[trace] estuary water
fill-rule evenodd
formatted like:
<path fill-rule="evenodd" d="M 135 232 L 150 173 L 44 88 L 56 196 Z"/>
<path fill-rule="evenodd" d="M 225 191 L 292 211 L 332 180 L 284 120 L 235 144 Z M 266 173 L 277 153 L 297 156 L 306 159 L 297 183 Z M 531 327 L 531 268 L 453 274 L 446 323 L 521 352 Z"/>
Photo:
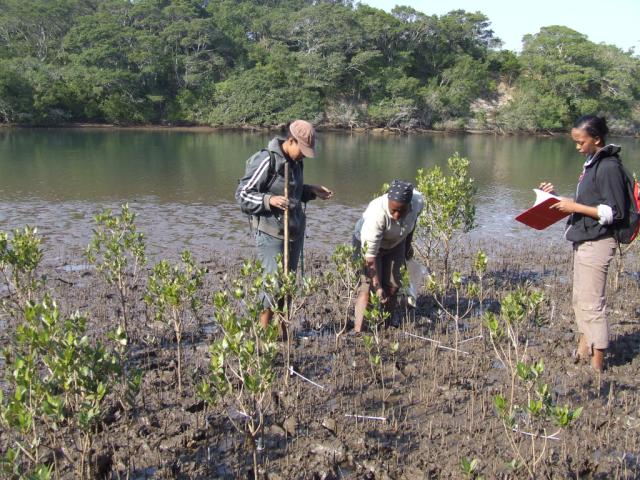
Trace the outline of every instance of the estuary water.
<path fill-rule="evenodd" d="M 0 129 L 0 229 L 5 231 L 27 225 L 37 225 L 55 264 L 69 252 L 82 250 L 91 238 L 94 215 L 104 208 L 117 209 L 120 204 L 128 203 L 137 216 L 137 226 L 145 233 L 151 255 L 172 255 L 185 248 L 215 252 L 250 248 L 253 244 L 246 218 L 235 204 L 234 193 L 248 157 L 265 146 L 274 134 L 264 132 L 196 131 L 105 129 Z M 355 221 L 383 183 L 396 178 L 413 180 L 418 169 L 428 169 L 438 165 L 446 170 L 447 158 L 456 151 L 471 161 L 470 173 L 479 188 L 475 199 L 477 228 L 469 235 L 500 242 L 562 242 L 563 221 L 541 232 L 526 227 L 514 221 L 515 216 L 534 202 L 533 188 L 543 180 L 554 182 L 560 194 L 571 195 L 581 170 L 583 160 L 568 135 L 548 137 L 425 134 L 404 136 L 355 133 L 320 132 L 317 158 L 305 160 L 305 182 L 325 185 L 336 193 L 331 200 L 310 202 L 307 209 L 308 220 L 307 245 L 329 253 L 340 242 L 348 242 Z M 610 138 L 609 142 L 621 144 L 623 160 L 629 169 L 640 173 L 640 140 L 631 138 Z"/>

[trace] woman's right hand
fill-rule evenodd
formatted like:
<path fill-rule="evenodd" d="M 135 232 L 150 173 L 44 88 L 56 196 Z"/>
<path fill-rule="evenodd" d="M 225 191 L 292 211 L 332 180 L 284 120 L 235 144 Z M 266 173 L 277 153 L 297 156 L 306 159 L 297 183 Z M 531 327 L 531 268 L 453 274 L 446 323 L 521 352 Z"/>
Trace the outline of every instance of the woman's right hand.
<path fill-rule="evenodd" d="M 388 298 L 385 291 L 382 287 L 378 287 L 376 290 L 376 296 L 379 298 L 381 303 L 384 304 L 387 302 Z"/>
<path fill-rule="evenodd" d="M 553 184 L 548 182 L 541 182 L 538 188 L 543 191 L 547 193 L 549 193 L 555 195 L 555 188 Z"/>

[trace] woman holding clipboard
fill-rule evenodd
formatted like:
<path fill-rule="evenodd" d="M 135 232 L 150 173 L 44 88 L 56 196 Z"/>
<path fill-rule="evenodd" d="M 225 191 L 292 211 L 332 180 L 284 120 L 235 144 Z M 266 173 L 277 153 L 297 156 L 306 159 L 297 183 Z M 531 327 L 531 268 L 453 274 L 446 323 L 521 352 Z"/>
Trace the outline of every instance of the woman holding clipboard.
<path fill-rule="evenodd" d="M 588 115 L 577 120 L 571 132 L 577 150 L 586 157 L 576 190 L 576 199 L 563 198 L 551 207 L 570 214 L 564 238 L 573 242 L 574 262 L 572 303 L 578 329 L 580 334 L 576 354 L 578 360 L 590 360 L 592 368 L 597 372 L 603 372 L 605 352 L 609 345 L 609 330 L 605 305 L 605 288 L 608 269 L 618 244 L 614 236 L 615 225 L 622 221 L 628 208 L 625 178 L 619 156 L 620 146 L 606 144 L 608 129 L 605 118 Z M 538 188 L 549 193 L 554 193 L 554 185 L 543 181 Z"/>

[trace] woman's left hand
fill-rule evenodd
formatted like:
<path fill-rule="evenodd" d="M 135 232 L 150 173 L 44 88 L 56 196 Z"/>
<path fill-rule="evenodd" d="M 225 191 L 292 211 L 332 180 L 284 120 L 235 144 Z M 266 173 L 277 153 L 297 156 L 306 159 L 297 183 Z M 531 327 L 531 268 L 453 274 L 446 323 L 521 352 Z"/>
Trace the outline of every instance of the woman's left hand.
<path fill-rule="evenodd" d="M 578 204 L 574 201 L 570 199 L 563 199 L 551 206 L 550 208 L 558 210 L 564 213 L 574 213 L 578 212 Z"/>
<path fill-rule="evenodd" d="M 597 220 L 600 218 L 597 207 L 592 207 L 576 202 L 572 199 L 566 198 L 562 198 L 559 202 L 549 207 L 558 210 L 564 213 L 576 213 L 584 215 L 593 218 Z"/>

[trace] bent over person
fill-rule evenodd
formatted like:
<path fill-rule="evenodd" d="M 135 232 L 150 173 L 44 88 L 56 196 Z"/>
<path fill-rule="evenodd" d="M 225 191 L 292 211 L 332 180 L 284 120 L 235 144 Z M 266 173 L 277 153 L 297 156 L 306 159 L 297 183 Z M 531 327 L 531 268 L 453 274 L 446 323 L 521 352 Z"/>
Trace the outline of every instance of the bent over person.
<path fill-rule="evenodd" d="M 303 184 L 303 158 L 315 156 L 316 131 L 308 121 L 296 120 L 287 127 L 287 134 L 286 138 L 276 137 L 271 140 L 266 148 L 256 153 L 248 160 L 245 173 L 236 191 L 236 197 L 243 211 L 251 216 L 251 223 L 254 230 L 258 256 L 267 274 L 275 274 L 278 270 L 277 257 L 284 254 L 284 210 L 289 209 L 289 263 L 288 268 L 290 272 L 296 271 L 303 248 L 305 228 L 305 215 L 303 204 L 316 198 L 327 199 L 332 196 L 332 192 L 323 186 Z M 263 299 L 264 310 L 261 315 L 260 321 L 263 327 L 267 327 L 273 316 L 272 306 L 266 296 Z M 288 199 L 284 195 L 285 178 L 284 173 L 285 163 L 289 163 Z"/>
<path fill-rule="evenodd" d="M 413 254 L 412 239 L 418 218 L 424 206 L 423 196 L 416 191 L 411 183 L 394 179 L 386 193 L 370 202 L 355 228 L 354 237 L 354 245 L 358 251 L 364 248 L 364 271 L 359 284 L 355 308 L 354 331 L 361 332 L 365 313 L 368 306 L 370 292 L 375 292 L 388 312 L 393 313 L 396 303 L 397 293 L 401 285 L 401 269 Z"/>

